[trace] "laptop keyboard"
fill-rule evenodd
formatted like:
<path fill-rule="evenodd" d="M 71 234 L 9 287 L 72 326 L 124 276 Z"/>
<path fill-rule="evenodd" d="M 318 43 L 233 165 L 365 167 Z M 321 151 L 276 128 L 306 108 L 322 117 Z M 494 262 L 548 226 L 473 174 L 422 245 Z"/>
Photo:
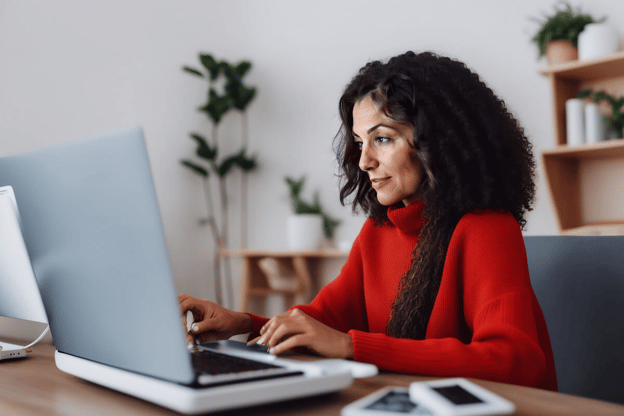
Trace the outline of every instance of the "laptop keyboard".
<path fill-rule="evenodd" d="M 196 380 L 201 386 L 230 384 L 255 380 L 261 380 L 280 377 L 302 375 L 302 371 L 296 371 L 272 364 L 228 355 L 200 348 L 197 348 L 191 353 L 193 366 L 198 375 Z"/>

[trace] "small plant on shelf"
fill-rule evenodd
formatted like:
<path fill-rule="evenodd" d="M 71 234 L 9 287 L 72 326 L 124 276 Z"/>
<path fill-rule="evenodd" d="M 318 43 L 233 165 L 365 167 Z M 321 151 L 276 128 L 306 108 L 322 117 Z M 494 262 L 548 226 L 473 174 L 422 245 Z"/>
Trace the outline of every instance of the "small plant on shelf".
<path fill-rule="evenodd" d="M 576 48 L 578 45 L 578 39 L 579 35 L 584 29 L 587 24 L 601 22 L 605 20 L 604 18 L 598 21 L 588 14 L 584 14 L 578 9 L 573 9 L 567 2 L 560 2 L 555 5 L 555 14 L 551 16 L 544 15 L 545 20 L 534 18 L 530 19 L 542 25 L 539 30 L 531 40 L 537 45 L 539 52 L 539 57 L 545 56 L 546 50 L 546 45 L 550 42 L 556 40 L 570 40 Z"/>
<path fill-rule="evenodd" d="M 296 214 L 316 214 L 322 216 L 324 234 L 328 239 L 332 239 L 336 228 L 340 225 L 341 221 L 330 216 L 322 209 L 318 192 L 314 194 L 312 202 L 306 201 L 302 199 L 301 195 L 305 182 L 305 177 L 296 180 L 286 176 L 285 180 L 289 187 L 290 192 L 289 195 L 291 201 L 293 212 Z"/>
<path fill-rule="evenodd" d="M 591 98 L 597 105 L 604 101 L 606 101 L 610 106 L 613 112 L 609 115 L 605 116 L 606 121 L 610 128 L 614 130 L 618 138 L 622 137 L 624 133 L 624 96 L 617 98 L 610 94 L 604 91 L 595 92 L 590 89 L 582 90 L 578 95 L 579 98 Z"/>

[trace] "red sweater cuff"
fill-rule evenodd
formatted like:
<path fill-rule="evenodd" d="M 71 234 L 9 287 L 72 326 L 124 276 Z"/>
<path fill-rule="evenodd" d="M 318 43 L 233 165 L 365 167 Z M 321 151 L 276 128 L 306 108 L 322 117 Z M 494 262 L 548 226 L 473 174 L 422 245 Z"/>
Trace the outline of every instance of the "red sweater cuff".
<path fill-rule="evenodd" d="M 259 336 L 260 336 L 259 332 L 262 327 L 265 323 L 269 321 L 269 319 L 255 315 L 250 313 L 245 313 L 248 315 L 252 318 L 253 325 L 252 327 L 252 331 L 247 340 L 251 340 Z"/>
<path fill-rule="evenodd" d="M 387 338 L 384 334 L 374 334 L 356 330 L 351 330 L 347 333 L 351 336 L 352 340 L 354 355 L 354 361 L 370 363 L 378 365 L 379 357 L 384 357 L 387 351 L 384 340 Z"/>

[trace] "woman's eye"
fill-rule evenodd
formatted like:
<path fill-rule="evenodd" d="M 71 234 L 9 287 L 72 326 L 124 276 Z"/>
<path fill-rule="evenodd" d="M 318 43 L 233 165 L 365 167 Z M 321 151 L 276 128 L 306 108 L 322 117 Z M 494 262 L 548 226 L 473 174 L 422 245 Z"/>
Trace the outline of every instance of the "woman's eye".
<path fill-rule="evenodd" d="M 363 146 L 363 142 L 357 141 L 356 140 L 355 144 L 360 150 Z"/>
<path fill-rule="evenodd" d="M 390 138 L 386 137 L 377 137 L 376 140 L 377 141 L 380 143 L 386 143 L 390 141 Z"/>

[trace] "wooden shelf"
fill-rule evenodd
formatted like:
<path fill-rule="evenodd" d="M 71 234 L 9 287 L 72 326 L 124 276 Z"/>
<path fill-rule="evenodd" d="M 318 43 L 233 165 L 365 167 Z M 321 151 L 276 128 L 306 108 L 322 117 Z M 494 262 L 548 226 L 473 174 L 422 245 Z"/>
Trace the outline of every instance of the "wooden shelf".
<path fill-rule="evenodd" d="M 568 99 L 576 98 L 579 92 L 586 89 L 597 91 L 603 90 L 617 97 L 624 96 L 624 51 L 599 59 L 571 62 L 542 69 L 540 73 L 549 77 L 551 85 L 555 147 L 541 151 L 546 178 L 561 233 L 568 234 L 602 235 L 617 233 L 624 234 L 624 227 L 619 226 L 620 221 L 595 224 L 584 223 L 582 209 L 583 196 L 580 187 L 583 171 L 581 165 L 587 161 L 615 159 L 624 159 L 624 140 L 616 139 L 589 145 L 567 146 L 565 105 Z M 624 177 L 617 185 L 613 192 L 621 193 L 624 186 Z M 611 110 L 603 103 L 601 110 L 607 112 Z"/>
<path fill-rule="evenodd" d="M 252 296 L 265 298 L 269 295 L 282 295 L 285 300 L 285 307 L 289 307 L 306 302 L 308 297 L 316 291 L 313 278 L 314 274 L 312 267 L 316 260 L 335 258 L 344 258 L 348 257 L 348 252 L 330 249 L 307 251 L 272 251 L 241 249 L 225 249 L 220 251 L 220 255 L 224 257 L 240 257 L 243 262 L 243 268 L 241 281 L 240 308 L 242 312 L 250 312 L 250 300 Z M 264 259 L 271 259 L 274 267 L 273 271 L 269 268 L 263 268 Z"/>
<path fill-rule="evenodd" d="M 540 73 L 547 76 L 554 75 L 561 79 L 574 80 L 592 80 L 618 77 L 622 75 L 622 69 L 624 65 L 624 51 L 605 57 L 591 60 L 570 62 L 558 65 L 549 66 L 541 70 Z"/>
<path fill-rule="evenodd" d="M 624 157 L 624 140 L 620 139 L 616 139 L 594 144 L 586 144 L 575 146 L 560 145 L 554 148 L 542 150 L 542 154 L 546 157 L 555 157 L 579 159 L 594 159 L 617 158 Z"/>

